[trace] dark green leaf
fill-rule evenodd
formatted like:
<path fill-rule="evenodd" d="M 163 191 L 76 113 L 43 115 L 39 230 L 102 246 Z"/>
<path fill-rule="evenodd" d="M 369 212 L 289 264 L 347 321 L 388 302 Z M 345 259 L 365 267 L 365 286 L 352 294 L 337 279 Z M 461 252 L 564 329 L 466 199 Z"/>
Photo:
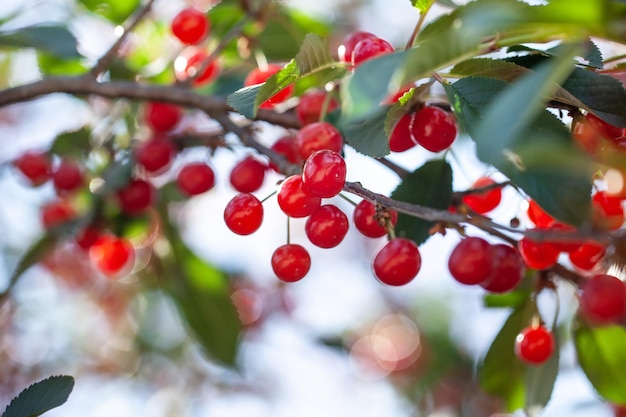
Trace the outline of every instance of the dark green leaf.
<path fill-rule="evenodd" d="M 59 238 L 51 234 L 46 234 L 36 242 L 30 246 L 24 255 L 19 260 L 9 279 L 9 283 L 7 289 L 4 290 L 3 294 L 7 294 L 17 283 L 22 274 L 28 270 L 31 267 L 36 264 L 55 246 Z"/>
<path fill-rule="evenodd" d="M 33 26 L 23 28 L 9 32 L 0 33 L 0 47 L 4 46 L 15 47 L 34 48 L 45 52 L 56 57 L 65 59 L 78 58 L 82 57 L 77 50 L 77 41 L 73 34 L 65 26 L 45 25 Z"/>
<path fill-rule="evenodd" d="M 33 384 L 16 396 L 7 407 L 1 417 L 35 417 L 61 405 L 66 402 L 74 386 L 74 378 L 70 376 L 53 376 Z"/>
<path fill-rule="evenodd" d="M 346 120 L 340 117 L 338 123 L 338 127 L 345 139 L 347 143 L 360 153 L 372 157 L 382 157 L 389 154 L 389 147 L 388 138 L 384 128 L 389 106 L 381 106 L 377 113 L 367 118 Z"/>
<path fill-rule="evenodd" d="M 411 0 L 412 5 L 419 10 L 420 13 L 424 13 L 424 12 L 428 11 L 434 2 L 434 0 Z"/>
<path fill-rule="evenodd" d="M 217 38 L 221 38 L 242 19 L 245 17 L 245 13 L 238 5 L 221 2 L 220 4 L 210 9 L 207 15 L 211 23 L 211 34 Z"/>
<path fill-rule="evenodd" d="M 227 98 L 227 104 L 244 116 L 248 118 L 254 118 L 256 113 L 255 99 L 256 99 L 258 93 L 262 86 L 262 84 L 242 88 L 231 94 Z"/>
<path fill-rule="evenodd" d="M 453 75 L 466 76 L 491 77 L 510 82 L 523 75 L 528 74 L 530 70 L 524 67 L 511 62 L 486 58 L 473 58 L 459 63 L 453 67 L 450 71 Z"/>
<path fill-rule="evenodd" d="M 56 137 L 51 146 L 50 151 L 52 153 L 61 156 L 68 156 L 79 157 L 84 156 L 85 152 L 91 149 L 90 138 L 91 131 L 84 128 L 76 131 L 63 133 Z"/>
<path fill-rule="evenodd" d="M 110 164 L 102 174 L 102 178 L 105 182 L 101 194 L 105 195 L 122 188 L 128 184 L 131 178 L 134 166 L 134 159 L 130 156 Z"/>
<path fill-rule="evenodd" d="M 397 200 L 441 210 L 449 208 L 452 196 L 452 170 L 449 164 L 443 160 L 430 160 L 402 180 L 398 187 L 391 193 L 391 198 Z M 427 240 L 430 236 L 429 232 L 434 223 L 401 213 L 399 213 L 395 230 L 397 235 L 409 238 L 420 244 Z"/>
<path fill-rule="evenodd" d="M 582 322 L 578 322 L 574 332 L 574 341 L 580 366 L 598 393 L 610 402 L 626 405 L 626 373 L 622 370 L 626 369 L 626 331 L 623 327 L 616 325 L 601 327 L 591 327 Z"/>
<path fill-rule="evenodd" d="M 453 9 L 458 7 L 460 6 L 451 0 L 436 0 L 436 3 L 446 7 L 453 8 Z"/>
<path fill-rule="evenodd" d="M 79 0 L 77 1 L 89 10 L 107 19 L 116 24 L 121 24 L 127 19 L 140 4 L 140 0 Z"/>

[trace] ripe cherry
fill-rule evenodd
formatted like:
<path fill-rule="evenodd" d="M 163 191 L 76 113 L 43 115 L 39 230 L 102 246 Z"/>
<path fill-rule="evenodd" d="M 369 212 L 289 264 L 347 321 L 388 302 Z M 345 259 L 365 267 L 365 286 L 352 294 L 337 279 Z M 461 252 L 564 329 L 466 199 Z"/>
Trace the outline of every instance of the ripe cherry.
<path fill-rule="evenodd" d="M 102 272 L 106 276 L 112 278 L 117 278 L 127 274 L 132 269 L 135 258 L 135 253 L 134 248 L 130 241 L 124 238 L 120 238 L 112 235 L 103 235 L 89 248 L 89 255 L 90 259 L 96 268 Z"/>
<path fill-rule="evenodd" d="M 262 223 L 264 212 L 262 203 L 254 195 L 247 193 L 241 193 L 233 197 L 226 206 L 224 212 L 224 219 L 228 228 L 235 233 L 241 235 L 248 235 L 253 233 L 258 230 Z"/>
<path fill-rule="evenodd" d="M 321 206 L 310 215 L 305 225 L 305 232 L 310 242 L 319 247 L 324 248 L 332 248 L 340 244 L 348 232 L 349 226 L 349 222 L 347 216 L 338 207 L 329 204 Z"/>
<path fill-rule="evenodd" d="M 602 230 L 615 230 L 621 227 L 624 222 L 624 210 L 621 199 L 610 195 L 604 191 L 597 191 L 592 197 L 592 220 L 594 225 Z"/>
<path fill-rule="evenodd" d="M 290 217 L 299 218 L 306 217 L 312 214 L 321 204 L 321 198 L 313 195 L 308 192 L 304 186 L 301 175 L 292 175 L 283 181 L 280 186 L 277 197 L 278 203 L 282 211 Z"/>
<path fill-rule="evenodd" d="M 532 365 L 539 365 L 547 361 L 553 353 L 555 348 L 555 342 L 554 337 L 548 329 L 541 325 L 539 326 L 530 326 L 521 331 L 517 336 L 515 342 L 515 355 L 521 360 Z"/>
<path fill-rule="evenodd" d="M 150 207 L 154 201 L 156 192 L 153 186 L 147 181 L 139 179 L 132 179 L 125 187 L 117 191 L 117 199 L 121 210 L 126 213 L 132 215 L 140 214 Z"/>
<path fill-rule="evenodd" d="M 220 68 L 218 61 L 214 59 L 210 61 L 206 67 L 200 75 L 195 75 L 202 69 L 209 58 L 209 54 L 204 49 L 191 46 L 181 52 L 174 62 L 175 76 L 178 81 L 183 82 L 192 77 L 194 77 L 192 85 L 199 87 L 211 83 L 219 76 Z"/>
<path fill-rule="evenodd" d="M 343 138 L 340 132 L 332 125 L 326 122 L 316 122 L 311 124 L 307 125 L 300 129 L 296 136 L 296 146 L 302 159 L 305 160 L 314 152 L 320 150 L 330 150 L 340 153 L 343 146 Z"/>
<path fill-rule="evenodd" d="M 290 163 L 295 164 L 301 164 L 303 161 L 300 155 L 296 144 L 296 140 L 295 136 L 283 136 L 277 140 L 272 144 L 271 149 L 285 157 Z M 274 165 L 276 164 L 270 163 L 271 168 L 278 172 L 278 167 Z"/>
<path fill-rule="evenodd" d="M 377 212 L 376 205 L 366 200 L 361 200 L 356 206 L 353 212 L 353 221 L 356 228 L 360 233 L 367 237 L 374 238 L 378 238 L 387 234 L 387 230 L 378 220 L 379 213 Z M 386 215 L 391 223 L 391 226 L 395 226 L 398 216 L 396 210 L 381 210 L 380 215 Z"/>
<path fill-rule="evenodd" d="M 418 144 L 432 152 L 440 152 L 450 147 L 456 138 L 457 134 L 457 128 L 455 119 L 452 114 L 437 107 L 427 106 L 419 110 L 415 115 L 412 128 L 413 135 Z"/>
<path fill-rule="evenodd" d="M 190 196 L 201 194 L 213 188 L 215 184 L 215 175 L 213 170 L 210 166 L 203 162 L 191 162 L 182 167 L 177 176 L 176 182 L 180 190 L 187 195 Z"/>
<path fill-rule="evenodd" d="M 13 164 L 29 182 L 33 186 L 38 186 L 48 181 L 51 175 L 51 165 L 50 160 L 47 154 L 33 151 L 28 151 L 23 154 L 13 161 Z"/>
<path fill-rule="evenodd" d="M 352 65 L 355 67 L 368 60 L 378 56 L 394 52 L 394 47 L 388 42 L 380 38 L 367 38 L 363 39 L 356 44 L 352 53 L 351 60 Z"/>
<path fill-rule="evenodd" d="M 479 237 L 467 237 L 459 242 L 452 251 L 448 260 L 448 268 L 453 278 L 460 283 L 467 285 L 471 285 L 480 284 L 490 279 L 495 267 L 494 257 L 491 244 L 485 240 Z"/>
<path fill-rule="evenodd" d="M 351 63 L 352 61 L 352 55 L 355 47 L 361 40 L 368 39 L 378 39 L 378 36 L 369 32 L 359 31 L 350 34 L 346 36 L 342 45 L 338 49 L 338 56 L 340 60 L 344 62 Z"/>
<path fill-rule="evenodd" d="M 492 245 L 491 252 L 494 259 L 494 270 L 490 277 L 485 281 L 479 284 L 486 290 L 493 293 L 502 293 L 510 291 L 516 287 L 522 279 L 526 268 L 524 262 L 516 248 L 503 244 Z"/>
<path fill-rule="evenodd" d="M 585 117 L 585 121 L 591 125 L 602 137 L 609 140 L 618 138 L 623 135 L 623 129 L 619 127 L 610 124 L 599 118 L 592 113 L 588 113 Z"/>
<path fill-rule="evenodd" d="M 407 284 L 415 278 L 420 270 L 421 266 L 421 258 L 419 250 L 415 242 L 406 238 L 397 237 L 389 240 L 381 250 L 376 255 L 373 262 L 373 270 L 375 275 L 379 281 L 385 284 L 393 286 L 399 286 Z"/>
<path fill-rule="evenodd" d="M 547 269 L 555 265 L 558 260 L 560 252 L 554 245 L 548 242 L 536 242 L 527 237 L 523 237 L 518 243 L 518 249 L 522 258 L 527 266 L 527 267 L 539 270 Z"/>
<path fill-rule="evenodd" d="M 42 206 L 41 211 L 41 219 L 43 227 L 47 230 L 65 223 L 76 218 L 76 212 L 72 206 L 67 202 L 63 200 L 59 200 L 48 203 Z"/>
<path fill-rule="evenodd" d="M 301 280 L 309 272 L 311 264 L 311 259 L 309 253 L 303 246 L 296 244 L 286 244 L 277 248 L 272 255 L 271 260 L 272 269 L 276 275 L 281 281 L 288 282 L 295 282 Z"/>
<path fill-rule="evenodd" d="M 263 184 L 267 167 L 264 163 L 253 157 L 249 156 L 238 162 L 233 168 L 230 173 L 230 184 L 238 191 L 244 193 L 250 193 L 258 190 Z"/>
<path fill-rule="evenodd" d="M 82 169 L 80 167 L 76 162 L 70 159 L 63 159 L 52 175 L 53 183 L 58 193 L 68 193 L 76 190 L 82 186 L 84 181 Z"/>
<path fill-rule="evenodd" d="M 99 227 L 92 226 L 88 226 L 78 232 L 75 236 L 75 241 L 78 246 L 82 249 L 86 251 L 97 242 L 100 237 L 102 233 Z"/>
<path fill-rule="evenodd" d="M 195 8 L 189 7 L 182 10 L 175 16 L 171 22 L 171 31 L 182 43 L 190 45 L 196 44 L 203 40 L 207 35 L 210 29 L 210 23 L 205 14 Z"/>
<path fill-rule="evenodd" d="M 305 125 L 320 121 L 320 119 L 325 102 L 327 103 L 325 114 L 327 114 L 338 108 L 339 104 L 334 97 L 327 98 L 328 93 L 322 90 L 309 90 L 300 97 L 300 101 L 296 108 L 296 115 L 301 124 Z"/>
<path fill-rule="evenodd" d="M 156 132 L 168 132 L 174 128 L 182 118 L 182 112 L 180 108 L 172 104 L 160 102 L 147 102 L 144 109 L 144 118 L 147 124 Z"/>
<path fill-rule="evenodd" d="M 531 200 L 527 200 L 528 204 L 527 215 L 530 221 L 534 223 L 536 227 L 543 228 L 550 227 L 556 220 L 543 210 L 534 200 L 530 199 Z"/>
<path fill-rule="evenodd" d="M 266 69 L 257 68 L 253 69 L 247 76 L 244 81 L 244 86 L 250 86 L 263 83 L 273 75 L 283 69 L 282 66 L 275 64 L 268 64 Z M 259 108 L 271 109 L 276 105 L 285 101 L 291 97 L 295 88 L 293 84 L 290 84 L 261 104 Z"/>
<path fill-rule="evenodd" d="M 391 133 L 389 139 L 389 146 L 391 151 L 396 152 L 403 152 L 412 148 L 417 145 L 412 132 L 412 126 L 415 115 L 414 111 L 409 113 L 404 114 L 398 121 Z"/>
<path fill-rule="evenodd" d="M 589 241 L 578 247 L 575 251 L 567 253 L 570 261 L 575 267 L 584 271 L 592 271 L 602 260 L 606 252 L 606 247 L 599 243 L 593 241 Z"/>
<path fill-rule="evenodd" d="M 347 169 L 346 164 L 343 158 L 339 153 L 328 150 L 321 150 L 313 153 L 306 161 L 303 168 L 302 179 L 305 187 L 310 194 L 324 198 L 330 198 L 336 196 L 344 187 L 346 180 Z"/>
<path fill-rule="evenodd" d="M 477 193 L 468 194 L 463 197 L 463 203 L 479 214 L 484 214 L 489 212 L 496 208 L 501 203 L 501 187 L 491 188 L 490 190 Z M 481 177 L 476 180 L 472 186 L 472 189 L 478 189 L 492 185 L 497 183 L 494 180 L 488 177 Z"/>
<path fill-rule="evenodd" d="M 593 276 L 581 286 L 580 303 L 580 310 L 583 316 L 590 322 L 597 325 L 603 325 L 616 322 L 624 318 L 626 311 L 626 286 L 623 281 L 611 275 L 603 274 L 599 274 Z"/>
<path fill-rule="evenodd" d="M 135 151 L 135 156 L 137 164 L 141 166 L 147 173 L 154 174 L 160 174 L 166 171 L 169 167 L 175 155 L 176 151 L 171 141 L 163 137 L 156 137 L 140 145 Z"/>

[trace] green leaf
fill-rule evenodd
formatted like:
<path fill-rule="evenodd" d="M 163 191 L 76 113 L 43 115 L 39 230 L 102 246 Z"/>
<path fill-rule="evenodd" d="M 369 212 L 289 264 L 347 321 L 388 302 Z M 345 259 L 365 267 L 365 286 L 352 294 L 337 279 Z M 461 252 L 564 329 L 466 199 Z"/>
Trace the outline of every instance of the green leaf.
<path fill-rule="evenodd" d="M 401 117 L 413 110 L 418 103 L 423 102 L 426 97 L 430 92 L 430 89 L 434 82 L 427 82 L 413 88 L 399 98 L 400 99 L 393 104 L 387 114 L 384 128 L 388 136 L 391 134 L 395 126 Z"/>
<path fill-rule="evenodd" d="M 35 417 L 61 405 L 66 402 L 74 386 L 74 378 L 70 376 L 53 376 L 33 384 L 27 388 L 10 402 L 1 417 Z"/>
<path fill-rule="evenodd" d="M 65 26 L 51 25 L 42 25 L 38 26 L 31 26 L 8 32 L 4 32 L 0 33 L 0 47 L 5 46 L 13 47 L 34 48 L 45 52 L 58 58 L 70 59 L 73 58 L 80 58 L 81 56 L 77 50 L 77 42 L 75 37 Z"/>
<path fill-rule="evenodd" d="M 376 158 L 385 156 L 390 152 L 389 147 L 388 136 L 385 131 L 385 122 L 389 108 L 388 106 L 381 106 L 378 112 L 367 118 L 346 120 L 340 117 L 338 123 L 338 128 L 344 137 L 345 141 L 357 151 L 365 155 Z"/>
<path fill-rule="evenodd" d="M 51 234 L 46 234 L 27 249 L 18 262 L 9 278 L 9 283 L 7 287 L 3 292 L 2 295 L 7 295 L 17 283 L 19 279 L 28 269 L 36 264 L 55 246 L 58 241 L 58 237 Z"/>
<path fill-rule="evenodd" d="M 140 0 L 78 0 L 78 2 L 91 11 L 116 24 L 121 24 L 136 10 L 140 3 Z"/>
<path fill-rule="evenodd" d="M 39 68 L 43 74 L 48 75 L 65 76 L 78 75 L 86 73 L 88 69 L 81 59 L 70 59 L 68 60 L 59 58 L 53 55 L 38 50 L 37 56 L 37 60 Z"/>
<path fill-rule="evenodd" d="M 449 164 L 443 160 L 430 160 L 406 177 L 391 194 L 391 198 L 397 200 L 441 210 L 449 208 L 452 196 L 452 170 Z M 430 236 L 429 231 L 435 223 L 401 213 L 399 213 L 395 229 L 396 235 L 406 237 L 415 241 L 418 245 L 426 241 Z"/>
<path fill-rule="evenodd" d="M 134 158 L 130 157 L 127 157 L 114 162 L 105 169 L 101 176 L 104 181 L 104 185 L 99 194 L 106 195 L 122 188 L 128 184 L 131 178 L 134 166 Z"/>
<path fill-rule="evenodd" d="M 434 0 L 411 0 L 412 5 L 419 10 L 420 13 L 424 13 L 429 10 L 432 5 L 434 2 Z"/>
<path fill-rule="evenodd" d="M 257 109 L 255 105 L 255 101 L 262 84 L 260 84 L 241 88 L 227 97 L 227 104 L 244 116 L 251 119 L 255 117 Z"/>
<path fill-rule="evenodd" d="M 602 327 L 591 327 L 579 320 L 574 331 L 574 341 L 579 363 L 583 371 L 598 393 L 608 401 L 626 406 L 626 375 L 623 371 L 626 366 L 626 329 L 617 325 L 613 325 Z"/>
<path fill-rule="evenodd" d="M 529 69 L 511 62 L 487 58 L 473 58 L 459 63 L 450 70 L 451 74 L 462 76 L 491 77 L 510 82 L 522 76 L 529 73 Z"/>
<path fill-rule="evenodd" d="M 52 153 L 61 156 L 68 156 L 79 157 L 84 156 L 85 153 L 91 149 L 90 138 L 91 130 L 84 128 L 75 131 L 63 133 L 56 137 L 51 146 L 50 151 Z"/>
<path fill-rule="evenodd" d="M 483 303 L 485 307 L 492 308 L 500 308 L 504 307 L 513 308 L 517 308 L 523 306 L 527 301 L 530 295 L 530 291 L 525 289 L 523 290 L 517 290 L 504 293 L 500 294 L 485 294 L 483 297 Z"/>
<path fill-rule="evenodd" d="M 560 346 L 556 330 L 554 327 L 551 331 L 555 338 L 555 348 L 553 353 L 545 363 L 537 366 L 527 365 L 524 374 L 524 385 L 525 393 L 524 408 L 528 416 L 538 416 L 548 403 L 551 398 L 555 382 L 558 374 L 560 357 Z"/>

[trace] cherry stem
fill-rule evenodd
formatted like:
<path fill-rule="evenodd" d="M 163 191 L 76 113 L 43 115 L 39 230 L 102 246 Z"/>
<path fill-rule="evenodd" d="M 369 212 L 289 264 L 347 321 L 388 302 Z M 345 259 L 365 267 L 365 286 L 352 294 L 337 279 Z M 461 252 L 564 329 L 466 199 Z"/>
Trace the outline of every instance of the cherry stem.
<path fill-rule="evenodd" d="M 338 196 L 346 201 L 351 204 L 351 205 L 356 207 L 357 205 L 357 203 L 356 203 L 345 195 L 346 194 L 340 193 L 339 192 Z"/>
<path fill-rule="evenodd" d="M 277 192 L 276 190 L 274 191 L 261 200 L 261 203 L 263 203 L 278 193 Z"/>
<path fill-rule="evenodd" d="M 290 231 L 291 223 L 290 221 L 291 217 L 289 216 L 287 216 L 287 225 L 286 229 L 287 235 L 286 243 L 289 244 L 290 244 Z"/>
<path fill-rule="evenodd" d="M 417 23 L 413 30 L 413 31 L 406 45 L 405 49 L 409 49 L 414 46 L 415 40 L 416 40 L 418 35 L 425 20 L 426 15 L 434 2 L 431 2 L 431 3 L 420 15 Z"/>

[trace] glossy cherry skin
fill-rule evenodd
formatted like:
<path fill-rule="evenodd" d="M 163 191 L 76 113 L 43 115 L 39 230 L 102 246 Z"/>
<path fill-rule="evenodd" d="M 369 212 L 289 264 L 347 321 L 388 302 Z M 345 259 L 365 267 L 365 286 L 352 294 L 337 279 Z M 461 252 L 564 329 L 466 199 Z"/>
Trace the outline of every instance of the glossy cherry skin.
<path fill-rule="evenodd" d="M 574 251 L 567 253 L 571 263 L 577 268 L 584 271 L 590 271 L 600 264 L 606 252 L 606 247 L 598 242 L 588 241 L 581 245 Z"/>
<path fill-rule="evenodd" d="M 585 117 L 585 121 L 591 125 L 600 135 L 606 139 L 615 139 L 623 136 L 623 129 L 619 127 L 610 124 L 599 118 L 592 113 L 588 113 Z"/>
<path fill-rule="evenodd" d="M 135 215 L 144 212 L 147 208 L 151 206 L 154 201 L 156 194 L 154 187 L 147 181 L 139 179 L 132 179 L 127 186 L 117 191 L 117 199 L 121 210 L 128 214 Z"/>
<path fill-rule="evenodd" d="M 398 121 L 391 133 L 389 139 L 389 146 L 391 151 L 396 152 L 404 152 L 418 145 L 413 136 L 412 129 L 412 124 L 416 113 L 412 112 L 403 115 Z"/>
<path fill-rule="evenodd" d="M 205 14 L 195 8 L 189 7 L 180 11 L 172 20 L 170 25 L 172 33 L 183 43 L 189 45 L 197 44 L 207 36 L 210 29 L 210 23 Z"/>
<path fill-rule="evenodd" d="M 485 240 L 479 237 L 467 237 L 460 241 L 452 251 L 448 259 L 448 268 L 453 278 L 460 283 L 467 285 L 481 284 L 491 278 L 491 276 L 495 269 L 495 263 L 491 244 Z"/>
<path fill-rule="evenodd" d="M 305 160 L 314 152 L 320 150 L 329 150 L 340 153 L 342 149 L 344 141 L 340 132 L 332 125 L 326 122 L 317 122 L 307 125 L 300 129 L 296 136 L 296 146 L 302 159 Z"/>
<path fill-rule="evenodd" d="M 231 199 L 224 209 L 224 219 L 228 228 L 235 233 L 241 235 L 248 235 L 253 233 L 258 230 L 262 223 L 264 214 L 263 206 L 260 200 L 253 195 L 248 193 L 240 193 Z"/>
<path fill-rule="evenodd" d="M 271 263 L 273 271 L 280 280 L 286 282 L 295 282 L 301 280 L 309 272 L 311 264 L 311 259 L 309 253 L 303 246 L 296 244 L 286 244 L 277 248 L 274 252 L 271 258 Z"/>
<path fill-rule="evenodd" d="M 42 224 L 45 229 L 50 229 L 65 223 L 76 218 L 76 212 L 72 206 L 67 201 L 61 200 L 57 200 L 43 205 L 41 209 L 41 218 Z"/>
<path fill-rule="evenodd" d="M 516 337 L 515 344 L 515 355 L 521 360 L 531 365 L 539 365 L 547 361 L 553 353 L 555 348 L 555 342 L 554 337 L 550 331 L 542 325 L 535 327 L 527 327 Z"/>
<path fill-rule="evenodd" d="M 493 293 L 503 293 L 513 290 L 521 282 L 526 268 L 524 262 L 516 248 L 503 244 L 492 245 L 491 252 L 494 259 L 494 269 L 490 277 L 485 281 L 478 284 L 486 290 Z"/>
<path fill-rule="evenodd" d="M 135 257 L 135 253 L 133 245 L 127 239 L 109 235 L 103 235 L 89 249 L 89 255 L 90 259 L 96 268 L 106 276 L 112 278 L 117 278 L 122 276 L 129 272 L 134 263 Z"/>
<path fill-rule="evenodd" d="M 214 59 L 207 65 L 202 74 L 196 77 L 196 75 L 204 65 L 204 63 L 209 57 L 207 51 L 201 48 L 190 46 L 181 52 L 174 62 L 175 76 L 178 81 L 182 82 L 191 77 L 195 77 L 192 83 L 193 86 L 198 87 L 209 84 L 217 79 L 220 73 L 220 66 L 217 60 Z"/>
<path fill-rule="evenodd" d="M 592 197 L 592 218 L 594 226 L 595 226 L 602 230 L 615 230 L 621 227 L 625 218 L 623 205 L 621 199 L 610 195 L 604 191 L 597 191 Z"/>
<path fill-rule="evenodd" d="M 450 147 L 455 140 L 457 135 L 457 129 L 456 122 L 453 115 L 437 107 L 427 106 L 419 110 L 415 115 L 412 127 L 413 136 L 419 145 L 432 152 L 440 152 Z"/>
<path fill-rule="evenodd" d="M 295 136 L 283 136 L 277 140 L 272 144 L 271 149 L 277 153 L 285 157 L 287 161 L 293 164 L 301 165 L 303 161 L 300 155 L 296 144 L 296 140 Z M 274 170 L 278 172 L 278 167 L 274 163 L 270 163 L 270 167 Z"/>
<path fill-rule="evenodd" d="M 50 160 L 47 154 L 33 151 L 28 151 L 23 154 L 13 161 L 13 166 L 17 168 L 21 173 L 29 182 L 33 186 L 38 186 L 43 184 L 49 180 L 52 172 Z"/>
<path fill-rule="evenodd" d="M 299 218 L 306 217 L 312 214 L 321 204 L 321 198 L 313 195 L 308 192 L 304 186 L 301 175 L 293 175 L 284 180 L 281 184 L 277 196 L 277 201 L 282 211 L 290 217 Z"/>
<path fill-rule="evenodd" d="M 244 86 L 250 86 L 263 83 L 273 75 L 283 69 L 283 67 L 277 64 L 268 64 L 266 69 L 256 68 L 254 69 L 248 74 L 244 80 Z M 293 84 L 290 84 L 261 104 L 259 108 L 272 109 L 274 106 L 283 102 L 290 98 L 293 94 L 295 88 Z"/>
<path fill-rule="evenodd" d="M 603 274 L 599 274 L 593 276 L 582 285 L 581 291 L 579 299 L 580 303 L 580 312 L 589 322 L 595 325 L 604 325 L 617 322 L 624 318 L 626 314 L 626 286 L 623 281 L 611 275 Z"/>
<path fill-rule="evenodd" d="M 306 161 L 303 168 L 302 179 L 305 187 L 309 193 L 322 198 L 330 198 L 335 196 L 341 192 L 346 182 L 347 168 L 346 164 L 343 158 L 339 153 L 328 150 L 321 150 L 313 153 Z"/>
<path fill-rule="evenodd" d="M 179 172 L 176 181 L 179 188 L 182 192 L 189 196 L 194 196 L 211 190 L 215 184 L 215 175 L 213 170 L 210 166 L 203 162 L 191 162 L 184 166 Z"/>
<path fill-rule="evenodd" d="M 80 188 L 84 182 L 82 170 L 78 163 L 70 159 L 63 159 L 52 175 L 53 184 L 59 194 L 73 192 Z"/>
<path fill-rule="evenodd" d="M 355 47 L 361 40 L 368 39 L 378 39 L 378 36 L 372 33 L 363 31 L 359 31 L 350 34 L 346 36 L 344 40 L 342 45 L 338 49 L 338 56 L 341 61 L 351 63 L 352 61 L 352 55 Z"/>
<path fill-rule="evenodd" d="M 401 286 L 407 284 L 415 278 L 421 269 L 421 256 L 417 245 L 411 240 L 404 238 L 397 237 L 389 240 L 385 246 L 378 252 L 373 261 L 373 270 L 374 274 L 379 281 L 387 285 L 394 286 Z"/>
<path fill-rule="evenodd" d="M 137 164 L 141 166 L 147 173 L 154 174 L 159 174 L 165 172 L 169 167 L 177 151 L 171 141 L 163 137 L 156 137 L 136 147 L 135 156 Z"/>
<path fill-rule="evenodd" d="M 527 215 L 530 221 L 534 223 L 537 227 L 542 228 L 550 227 L 556 220 L 543 210 L 533 199 L 528 201 Z"/>
<path fill-rule="evenodd" d="M 333 205 L 322 205 L 309 216 L 305 225 L 305 232 L 311 243 L 322 248 L 332 248 L 338 245 L 342 242 L 348 231 L 349 227 L 349 222 L 347 216 L 337 207 Z"/>
<path fill-rule="evenodd" d="M 144 117 L 145 121 L 152 130 L 156 132 L 167 132 L 173 129 L 178 124 L 182 117 L 182 112 L 180 108 L 169 103 L 155 102 L 146 102 L 144 109 Z"/>
<path fill-rule="evenodd" d="M 373 238 L 377 238 L 387 235 L 387 230 L 379 222 L 376 217 L 377 214 L 376 205 L 366 200 L 361 200 L 356 206 L 353 212 L 353 222 L 357 230 L 366 237 Z M 398 215 L 395 210 L 387 210 L 392 227 L 396 225 Z"/>
<path fill-rule="evenodd" d="M 541 270 L 549 268 L 555 265 L 558 260 L 560 253 L 559 249 L 549 242 L 536 242 L 526 236 L 518 242 L 518 250 L 527 267 L 534 269 Z"/>
<path fill-rule="evenodd" d="M 264 163 L 253 157 L 246 157 L 237 163 L 231 171 L 229 179 L 232 186 L 238 191 L 244 193 L 250 193 L 258 190 L 263 184 L 267 167 Z"/>
<path fill-rule="evenodd" d="M 334 97 L 328 99 L 325 91 L 321 90 L 311 90 L 306 92 L 300 97 L 300 101 L 296 108 L 296 115 L 302 126 L 320 121 L 320 119 L 324 104 L 328 100 L 328 102 L 325 114 L 327 114 L 338 108 L 339 104 Z"/>
<path fill-rule="evenodd" d="M 501 203 L 501 188 L 493 188 L 489 190 L 478 193 L 468 194 L 463 197 L 463 203 L 479 214 L 484 214 L 489 212 L 496 208 Z M 478 189 L 492 185 L 496 183 L 494 180 L 488 177 L 481 177 L 474 182 L 471 189 Z"/>
<path fill-rule="evenodd" d="M 356 44 L 352 53 L 351 60 L 352 65 L 355 67 L 370 59 L 374 58 L 378 56 L 394 52 L 394 47 L 388 42 L 379 38 L 365 38 Z"/>

